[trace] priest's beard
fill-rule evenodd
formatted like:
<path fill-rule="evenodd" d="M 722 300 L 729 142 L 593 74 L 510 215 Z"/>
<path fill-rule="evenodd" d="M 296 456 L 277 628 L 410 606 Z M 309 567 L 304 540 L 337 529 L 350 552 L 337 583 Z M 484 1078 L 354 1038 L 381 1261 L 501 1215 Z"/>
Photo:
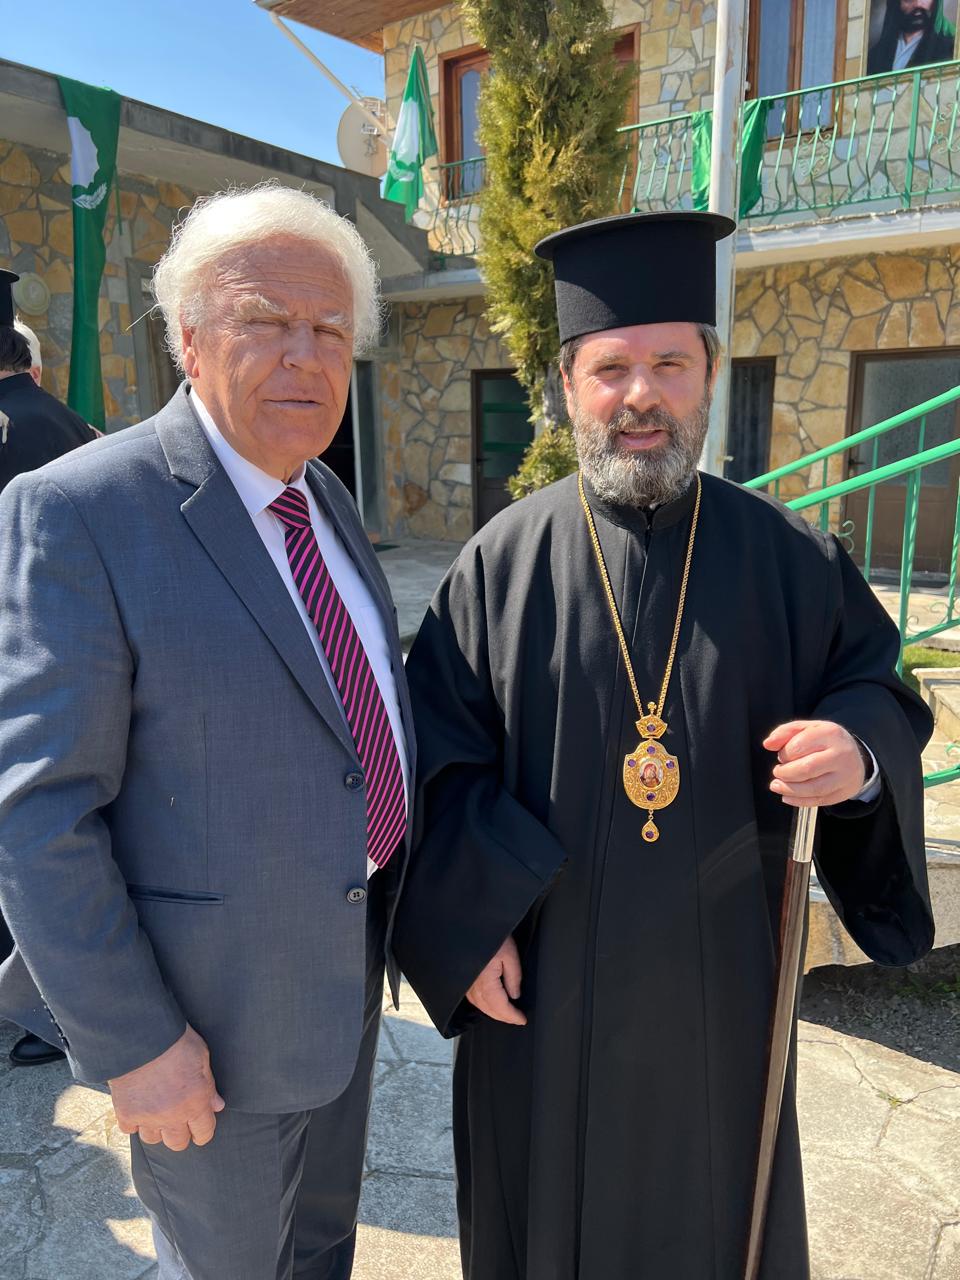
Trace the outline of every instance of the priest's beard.
<path fill-rule="evenodd" d="M 707 388 L 698 408 L 687 418 L 678 419 L 659 406 L 641 414 L 624 406 L 607 424 L 587 413 L 574 399 L 573 433 L 582 470 L 598 497 L 613 504 L 642 507 L 664 504 L 682 494 L 695 477 L 707 430 L 711 397 Z M 646 451 L 629 451 L 620 442 L 620 433 L 628 428 L 653 427 L 669 433 L 668 443 Z"/>

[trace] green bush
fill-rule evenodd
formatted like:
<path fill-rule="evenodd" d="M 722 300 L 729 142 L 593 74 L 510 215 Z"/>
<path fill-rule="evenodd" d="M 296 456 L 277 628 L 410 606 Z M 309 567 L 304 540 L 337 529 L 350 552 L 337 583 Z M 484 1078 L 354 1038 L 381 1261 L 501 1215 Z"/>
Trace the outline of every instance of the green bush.
<path fill-rule="evenodd" d="M 572 432 L 569 426 L 562 425 L 541 432 L 528 447 L 518 470 L 507 482 L 513 500 L 518 500 L 563 478 L 578 469 L 578 461 Z"/>

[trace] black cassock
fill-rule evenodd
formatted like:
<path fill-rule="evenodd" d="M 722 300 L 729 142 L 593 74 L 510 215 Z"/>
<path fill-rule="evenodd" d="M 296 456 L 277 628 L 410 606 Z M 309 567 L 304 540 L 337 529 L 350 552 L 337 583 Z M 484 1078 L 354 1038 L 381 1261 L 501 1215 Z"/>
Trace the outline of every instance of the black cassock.
<path fill-rule="evenodd" d="M 18 474 L 36 469 L 62 455 L 96 438 L 94 430 L 77 414 L 34 383 L 30 374 L 25 372 L 0 379 L 0 411 L 8 420 L 5 424 L 0 417 L 0 491 Z"/>
<path fill-rule="evenodd" d="M 454 1074 L 454 1127 L 465 1276 L 473 1280 L 736 1280 L 741 1273 L 754 1171 L 780 898 L 793 811 L 768 790 L 774 759 L 760 744 L 773 727 L 798 717 L 836 720 L 871 747 L 884 777 L 881 799 L 822 813 L 817 864 L 820 880 L 858 945 L 881 964 L 908 964 L 929 950 L 933 937 L 924 857 L 920 747 L 931 731 L 929 711 L 895 676 L 898 633 L 841 547 L 771 500 L 707 476 L 677 661 L 665 706 L 665 749 L 680 760 L 680 795 L 655 816 L 661 839 L 651 846 L 640 839 L 647 813 L 631 805 L 622 786 L 623 757 L 638 746 L 637 716 L 572 476 L 504 511 L 468 544 L 437 593 L 408 661 L 420 749 L 421 830 L 393 940 L 400 963 L 442 1032 L 459 1033 Z M 694 500 L 694 488 L 653 515 L 611 507 L 588 492 L 644 703 L 658 699 L 673 628 Z M 777 1154 L 762 1275 L 765 1280 L 807 1280 L 808 1264 L 799 1149 L 791 1075 Z M 522 957 L 525 1029 L 493 1022 L 466 1005 L 464 992 L 511 931 Z"/>

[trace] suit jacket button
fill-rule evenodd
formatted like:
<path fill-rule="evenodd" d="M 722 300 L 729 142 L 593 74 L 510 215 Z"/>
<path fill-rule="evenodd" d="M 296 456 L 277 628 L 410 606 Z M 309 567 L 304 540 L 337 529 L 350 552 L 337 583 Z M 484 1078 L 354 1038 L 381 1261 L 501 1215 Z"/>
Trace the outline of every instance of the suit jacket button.
<path fill-rule="evenodd" d="M 347 789 L 352 790 L 359 790 L 364 784 L 364 778 L 362 774 L 358 772 L 351 772 L 346 775 L 344 782 Z"/>
<path fill-rule="evenodd" d="M 358 904 L 364 902 L 367 896 L 367 890 L 361 887 L 353 887 L 348 892 L 346 896 L 348 901 L 352 904 Z"/>

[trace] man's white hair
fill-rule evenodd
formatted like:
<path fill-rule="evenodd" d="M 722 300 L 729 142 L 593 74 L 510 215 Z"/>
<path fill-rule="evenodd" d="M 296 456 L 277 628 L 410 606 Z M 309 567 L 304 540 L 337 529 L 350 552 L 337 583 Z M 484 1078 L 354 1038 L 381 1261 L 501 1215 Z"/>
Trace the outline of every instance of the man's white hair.
<path fill-rule="evenodd" d="M 31 354 L 31 366 L 42 370 L 42 356 L 39 341 L 35 332 L 18 317 L 14 321 L 14 328 L 27 340 Z"/>
<path fill-rule="evenodd" d="M 380 329 L 381 309 L 376 266 L 364 241 L 351 223 L 314 195 L 269 181 L 248 189 L 232 189 L 199 199 L 173 233 L 170 246 L 157 265 L 153 277 L 153 290 L 164 317 L 168 350 L 182 373 L 181 325 L 192 328 L 202 324 L 209 309 L 211 291 L 215 290 L 218 265 L 229 252 L 276 236 L 289 236 L 327 250 L 339 260 L 352 288 L 354 317 L 353 348 L 355 356 L 376 343 Z"/>

